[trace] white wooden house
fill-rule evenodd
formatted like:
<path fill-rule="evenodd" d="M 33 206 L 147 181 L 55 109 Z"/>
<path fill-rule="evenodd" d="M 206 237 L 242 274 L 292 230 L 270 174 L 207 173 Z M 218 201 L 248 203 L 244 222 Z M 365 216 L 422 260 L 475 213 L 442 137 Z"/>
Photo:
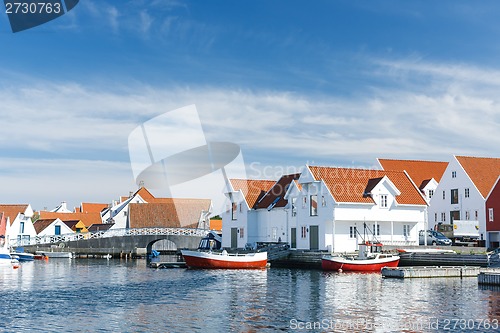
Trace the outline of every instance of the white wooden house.
<path fill-rule="evenodd" d="M 297 182 L 301 173 L 283 175 L 256 203 L 254 206 L 256 213 L 255 230 L 257 232 L 253 236 L 249 231 L 249 241 L 266 243 L 289 242 L 289 228 L 292 207 L 291 203 L 287 199 L 291 194 L 299 192 L 299 186 Z"/>
<path fill-rule="evenodd" d="M 297 182 L 302 186 L 297 195 L 288 195 L 288 200 L 294 202 L 294 209 L 289 211 L 290 231 L 290 246 L 297 249 L 328 250 L 335 252 L 356 251 L 360 242 L 376 240 L 386 245 L 418 245 L 418 231 L 423 229 L 427 205 L 423 195 L 405 171 L 392 171 L 310 166 L 306 166 Z"/>
<path fill-rule="evenodd" d="M 20 246 L 29 244 L 31 240 L 37 235 L 31 219 L 34 213 L 30 204 L 0 204 L 0 210 L 4 213 L 7 218 L 6 243 L 10 246 Z"/>
<path fill-rule="evenodd" d="M 257 223 L 257 213 L 254 207 L 257 201 L 264 196 L 269 189 L 275 184 L 275 181 L 263 180 L 231 179 L 230 182 L 231 189 L 226 193 L 227 199 L 226 209 L 222 214 L 222 247 L 229 248 L 243 248 L 248 244 L 253 244 L 259 241 Z"/>
<path fill-rule="evenodd" d="M 69 234 L 74 234 L 75 232 L 64 222 L 61 219 L 57 218 L 55 219 L 39 219 L 34 222 L 34 226 L 38 236 L 53 236 Z"/>
<path fill-rule="evenodd" d="M 462 220 L 477 221 L 479 226 L 480 239 L 484 245 L 489 246 L 489 242 L 487 230 L 486 199 L 496 182 L 500 174 L 500 158 L 469 157 L 465 156 L 453 156 L 430 202 L 429 213 L 429 225 L 433 226 L 438 223 L 451 224 L 457 220 Z"/>
<path fill-rule="evenodd" d="M 385 159 L 379 158 L 378 161 L 383 170 L 389 170 L 406 171 L 414 183 L 424 195 L 428 203 L 429 203 L 436 190 L 438 184 L 448 165 L 448 162 L 437 161 L 415 160 Z"/>

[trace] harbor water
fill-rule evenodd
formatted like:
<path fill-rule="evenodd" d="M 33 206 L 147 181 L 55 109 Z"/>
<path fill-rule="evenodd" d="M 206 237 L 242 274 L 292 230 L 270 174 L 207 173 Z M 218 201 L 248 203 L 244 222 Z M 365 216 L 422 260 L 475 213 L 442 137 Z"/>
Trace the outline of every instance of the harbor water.
<path fill-rule="evenodd" d="M 328 273 L 317 270 L 274 268 L 262 270 L 220 270 L 152 269 L 147 267 L 145 260 L 65 259 L 52 259 L 48 261 L 24 262 L 19 269 L 0 268 L 0 301 L 2 305 L 2 317 L 0 331 L 13 332 L 39 331 L 44 332 L 277 332 L 481 332 L 496 332 L 500 330 L 500 291 L 499 287 L 478 286 L 477 278 L 385 279 L 379 274 Z"/>

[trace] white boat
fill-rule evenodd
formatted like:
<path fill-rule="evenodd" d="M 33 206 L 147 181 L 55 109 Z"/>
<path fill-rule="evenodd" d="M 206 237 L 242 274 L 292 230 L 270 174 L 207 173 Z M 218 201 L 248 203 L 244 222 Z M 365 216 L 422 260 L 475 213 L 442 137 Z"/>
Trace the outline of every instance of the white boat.
<path fill-rule="evenodd" d="M 41 251 L 35 251 L 36 255 L 40 255 L 43 256 L 50 258 L 68 258 L 70 259 L 74 257 L 72 252 L 59 252 Z"/>
<path fill-rule="evenodd" d="M 19 266 L 19 261 L 16 259 L 12 258 L 11 254 L 10 253 L 7 249 L 2 247 L 1 249 L 0 247 L 0 265 L 3 266 L 9 266 L 13 268 L 18 268 Z"/>
<path fill-rule="evenodd" d="M 265 268 L 267 265 L 267 252 L 257 252 L 242 254 L 230 254 L 225 250 L 221 252 L 203 251 L 181 250 L 182 255 L 188 267 L 193 268 L 233 269 L 254 269 Z"/>

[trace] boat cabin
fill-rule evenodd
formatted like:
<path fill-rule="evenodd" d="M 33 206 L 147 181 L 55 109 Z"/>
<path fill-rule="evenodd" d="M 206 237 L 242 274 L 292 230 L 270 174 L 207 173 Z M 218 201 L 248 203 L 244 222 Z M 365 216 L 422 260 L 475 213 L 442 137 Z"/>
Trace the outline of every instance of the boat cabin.
<path fill-rule="evenodd" d="M 222 246 L 222 236 L 214 231 L 210 231 L 207 235 L 207 236 L 202 239 L 199 244 L 198 249 L 201 250 L 220 250 Z"/>

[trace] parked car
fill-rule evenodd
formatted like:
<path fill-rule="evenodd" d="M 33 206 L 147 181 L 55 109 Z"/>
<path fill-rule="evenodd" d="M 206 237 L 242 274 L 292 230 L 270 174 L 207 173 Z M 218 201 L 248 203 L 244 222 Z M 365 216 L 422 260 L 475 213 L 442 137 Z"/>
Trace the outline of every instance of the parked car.
<path fill-rule="evenodd" d="M 452 241 L 441 233 L 433 230 L 426 230 L 428 231 L 421 230 L 419 233 L 419 242 L 420 246 L 425 244 L 424 233 L 426 233 L 427 237 L 427 245 L 452 245 Z"/>

